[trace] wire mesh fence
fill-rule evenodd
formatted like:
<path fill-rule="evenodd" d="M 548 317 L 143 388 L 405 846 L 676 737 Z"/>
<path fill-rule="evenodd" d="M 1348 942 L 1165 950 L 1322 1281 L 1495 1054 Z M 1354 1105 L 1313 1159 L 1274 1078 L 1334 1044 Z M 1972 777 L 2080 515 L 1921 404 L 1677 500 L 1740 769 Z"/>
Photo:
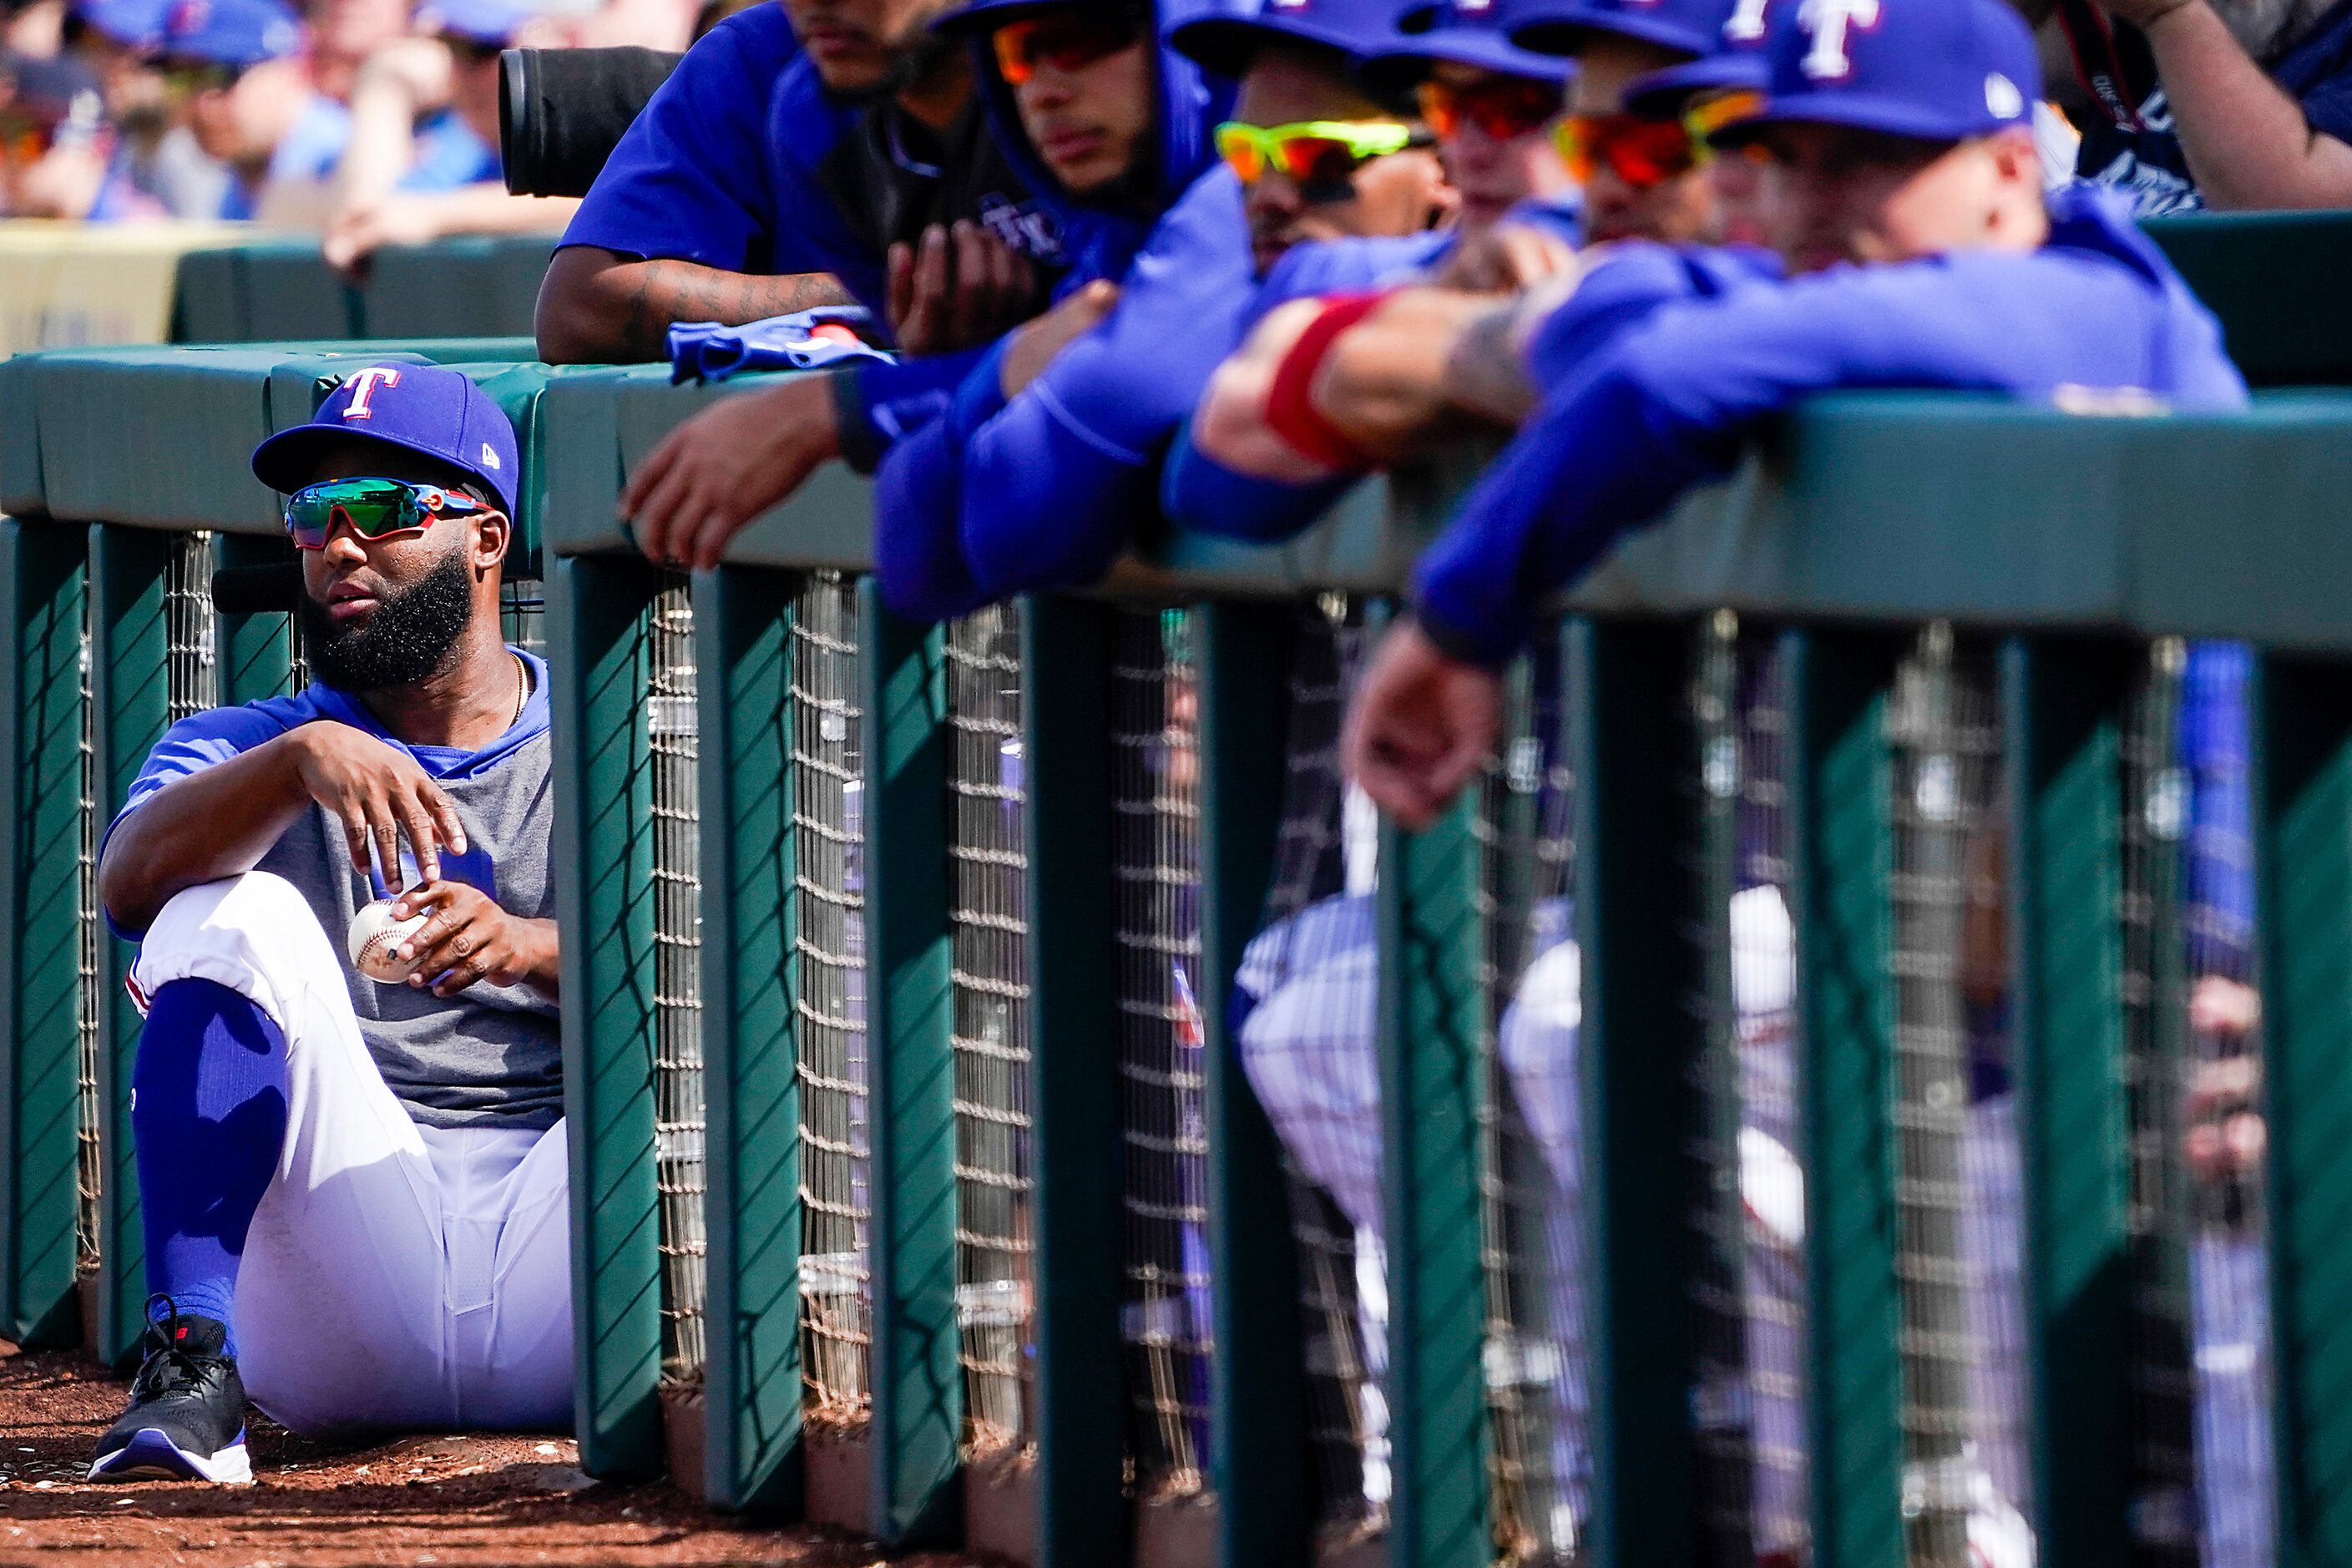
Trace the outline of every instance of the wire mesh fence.
<path fill-rule="evenodd" d="M 1578 1048 L 1580 958 L 1570 931 L 1572 780 L 1565 747 L 1558 637 L 1538 637 L 1528 679 L 1513 691 L 1511 742 L 1484 782 L 1480 820 L 1482 900 L 1490 935 L 1486 988 L 1490 1003 L 1481 1121 L 1482 1248 L 1487 1302 L 1484 1370 L 1488 1424 L 1490 1509 L 1498 1555 L 1507 1563 L 1552 1564 L 1571 1561 L 1582 1533 L 1589 1491 Z"/>
<path fill-rule="evenodd" d="M 672 1386 L 698 1384 L 705 1365 L 707 1273 L 705 1100 L 701 1041 L 699 831 L 697 767 L 698 735 L 692 604 L 685 578 L 667 573 L 648 614 L 650 684 L 646 710 L 654 827 L 656 1172 L 661 1268 L 662 1378 Z"/>
<path fill-rule="evenodd" d="M 94 1276 L 100 1266 L 100 1210 L 102 1168 L 98 1079 L 99 1021 L 98 973 L 102 931 L 98 910 L 96 864 L 100 826 L 96 806 L 96 713 L 92 688 L 93 651 L 92 597 L 85 596 L 79 659 L 80 730 L 79 748 L 77 1034 L 77 1171 L 76 1247 L 78 1277 Z"/>
<path fill-rule="evenodd" d="M 793 790 L 795 1002 L 802 1145 L 803 1374 L 812 1416 L 838 1423 L 862 1418 L 868 1409 L 871 1314 L 862 816 L 856 586 L 835 572 L 814 573 L 796 597 L 793 620 Z"/>
<path fill-rule="evenodd" d="M 1195 986 L 1199 973 L 1201 889 L 1197 676 L 1185 612 L 1128 611 L 1116 617 L 1113 653 L 1113 874 L 1117 889 L 1118 993 L 1124 1186 L 1124 1330 L 1138 1489 L 1144 1497 L 1186 1497 L 1202 1491 L 1208 1456 L 1208 1385 L 1213 1341 L 1208 1245 L 1204 1036 Z"/>
<path fill-rule="evenodd" d="M 958 1203 L 958 1304 L 967 1393 L 967 1445 L 974 1457 L 1024 1445 L 1034 1436 L 1033 1246 L 1029 1111 L 1030 994 L 1027 959 L 1025 813 L 1018 610 L 1002 605 L 954 622 L 948 634 L 953 797 L 951 946 Z"/>
<path fill-rule="evenodd" d="M 1385 1526 L 1390 1487 L 1382 1390 L 1387 1310 L 1381 1226 L 1379 1077 L 1375 1046 L 1375 819 L 1369 801 L 1345 785 L 1339 761 L 1339 727 L 1350 682 L 1364 650 L 1360 607 L 1330 595 L 1302 614 L 1290 672 L 1291 705 L 1282 812 L 1263 927 L 1245 950 L 1236 974 L 1239 1049 L 1245 1074 L 1282 1142 L 1300 1280 L 1308 1427 L 1320 1539 L 1333 1546 Z"/>
<path fill-rule="evenodd" d="M 2021 1259 L 2021 1178 L 2007 1037 L 2009 981 L 1999 933 L 2004 886 L 1998 829 L 1999 718 L 1988 648 L 1961 643 L 1948 624 L 1930 624 L 1898 669 L 1886 720 L 1895 787 L 1894 971 L 1897 1015 L 1891 1115 L 1895 1131 L 1906 1518 L 1916 1568 L 1968 1568 L 1980 1558 L 2016 1563 L 2032 1557 Z"/>

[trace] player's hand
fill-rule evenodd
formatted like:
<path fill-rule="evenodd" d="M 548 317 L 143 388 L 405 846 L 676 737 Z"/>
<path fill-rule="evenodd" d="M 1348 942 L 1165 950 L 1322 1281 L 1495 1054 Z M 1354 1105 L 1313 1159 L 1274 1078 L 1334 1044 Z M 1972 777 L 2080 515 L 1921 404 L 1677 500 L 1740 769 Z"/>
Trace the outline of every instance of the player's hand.
<path fill-rule="evenodd" d="M 1346 722 L 1342 742 L 1345 770 L 1376 803 L 1409 828 L 1420 829 L 1435 819 L 1494 752 L 1501 728 L 1502 689 L 1498 675 L 1449 657 L 1408 620 L 1388 633 L 1360 683 Z"/>
<path fill-rule="evenodd" d="M 541 984 L 554 973 L 555 956 L 551 922 L 532 921 L 509 913 L 478 889 L 466 884 L 436 880 L 401 894 L 394 902 L 394 918 L 404 920 L 423 912 L 430 915 L 424 926 L 394 947 L 393 957 L 417 964 L 407 984 L 446 999 L 485 979 L 493 985 L 509 986 L 527 982 Z"/>
<path fill-rule="evenodd" d="M 1581 268 L 1577 253 L 1565 240 L 1530 224 L 1506 221 L 1492 226 L 1483 233 L 1456 246 L 1433 281 L 1439 287 L 1480 293 L 1516 293 L 1544 281 L 1564 276 L 1573 279 Z"/>
<path fill-rule="evenodd" d="M 619 506 L 622 518 L 632 521 L 640 549 L 655 563 L 706 570 L 718 566 L 729 540 L 756 515 L 791 496 L 822 463 L 839 455 L 839 426 L 828 377 L 812 374 L 746 395 L 724 397 L 674 429 L 633 473 Z"/>
<path fill-rule="evenodd" d="M 407 837 L 420 878 L 430 883 L 440 876 L 438 852 L 442 845 L 461 855 L 467 848 L 465 829 L 450 799 L 408 754 L 356 728 L 329 720 L 301 725 L 286 735 L 302 790 L 343 825 L 352 865 L 362 875 L 369 872 L 372 851 L 385 887 L 397 889 L 401 882 L 400 838 Z"/>
<path fill-rule="evenodd" d="M 328 264 L 347 280 L 362 281 L 375 251 L 386 246 L 427 244 L 442 237 L 443 206 L 428 195 L 396 192 L 340 210 L 331 216 L 321 240 L 322 256 Z"/>
<path fill-rule="evenodd" d="M 1038 281 L 1032 264 L 981 224 L 963 218 L 951 226 L 930 225 L 917 246 L 892 244 L 887 257 L 887 310 L 898 348 L 909 355 L 935 355 L 990 342 L 1035 312 L 1038 302 Z"/>
<path fill-rule="evenodd" d="M 1101 323 L 1117 304 L 1120 291 L 1117 285 L 1097 279 L 1071 294 L 1041 317 L 1017 329 L 1000 363 L 1000 384 L 1005 397 L 1013 397 L 1037 377 L 1067 345 Z"/>

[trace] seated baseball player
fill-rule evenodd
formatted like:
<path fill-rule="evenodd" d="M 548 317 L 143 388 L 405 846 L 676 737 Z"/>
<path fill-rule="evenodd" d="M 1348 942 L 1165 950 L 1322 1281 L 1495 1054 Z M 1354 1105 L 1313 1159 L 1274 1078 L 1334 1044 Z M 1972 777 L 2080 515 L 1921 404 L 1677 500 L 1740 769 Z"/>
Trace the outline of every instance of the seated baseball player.
<path fill-rule="evenodd" d="M 551 830 L 547 668 L 500 639 L 499 598 L 519 467 L 509 421 L 473 383 L 446 369 L 405 363 L 358 370 L 305 423 L 261 444 L 253 471 L 279 492 L 302 568 L 297 615 L 311 682 L 300 693 L 197 714 L 173 727 L 151 754 L 102 843 L 98 886 L 110 925 L 142 943 L 130 984 L 146 1016 L 132 1085 L 151 1323 L 128 1410 L 99 1443 L 90 1476 L 250 1480 L 244 1430 L 247 1398 L 302 1435 L 569 1426 L 572 1326 L 555 928 L 548 862 Z M 366 978 L 345 957 L 355 913 L 389 896 L 395 920 L 425 919 L 385 946 L 393 981 Z"/>

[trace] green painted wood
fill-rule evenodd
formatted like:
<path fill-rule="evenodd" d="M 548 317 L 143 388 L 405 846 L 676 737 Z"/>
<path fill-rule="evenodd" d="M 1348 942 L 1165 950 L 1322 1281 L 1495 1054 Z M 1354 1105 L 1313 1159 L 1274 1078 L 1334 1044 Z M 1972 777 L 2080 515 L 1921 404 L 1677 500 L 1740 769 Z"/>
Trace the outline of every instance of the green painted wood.
<path fill-rule="evenodd" d="M 89 527 L 92 636 L 91 692 L 95 709 L 95 803 L 102 826 L 125 803 L 131 782 L 168 725 L 165 575 L 174 540 L 172 534 L 100 523 Z M 123 984 L 137 951 L 132 943 L 101 935 L 97 978 L 98 1084 L 101 1165 L 98 1320 L 91 1342 L 102 1362 L 122 1363 L 134 1356 L 143 1327 L 147 1283 L 130 1100 L 142 1022 Z"/>
<path fill-rule="evenodd" d="M 475 236 L 444 240 L 428 245 L 386 247 L 373 253 L 366 279 L 357 288 L 359 336 L 390 340 L 424 337 L 493 337 L 532 333 L 537 292 L 553 248 L 552 236 L 482 237 Z"/>
<path fill-rule="evenodd" d="M 1261 921 L 1280 827 L 1289 710 L 1288 671 L 1302 623 L 1287 606 L 1210 603 L 1199 608 L 1201 808 L 1203 867 L 1201 1001 L 1206 1048 L 1205 1116 L 1209 1148 L 1209 1208 L 1214 1352 L 1210 1363 L 1212 1484 L 1219 1505 L 1219 1563 L 1227 1568 L 1307 1561 L 1312 1525 L 1297 1255 L 1286 1206 L 1280 1144 L 1243 1070 L 1226 1003 L 1244 952 Z"/>
<path fill-rule="evenodd" d="M 1021 659 L 1026 683 L 1024 719 L 1027 899 L 1032 994 L 1031 1135 L 1034 1191 L 1039 1568 L 1096 1568 L 1123 1560 L 1129 1524 L 1121 1493 L 1126 1415 L 1121 1331 L 1122 1182 L 1115 986 L 1115 903 L 1110 868 L 1111 613 L 1106 605 L 1037 597 L 1023 604 Z"/>
<path fill-rule="evenodd" d="M 572 1251 L 575 1426 L 584 1470 L 620 1479 L 656 1474 L 663 1466 L 663 1427 L 657 1395 L 661 1331 L 652 1041 L 655 1035 L 655 932 L 650 763 L 642 699 L 650 677 L 646 612 L 658 584 L 655 571 L 642 561 L 558 558 L 548 584 L 547 631 L 554 708 L 555 870 L 558 915 L 563 932 L 561 975 Z"/>
<path fill-rule="evenodd" d="M 0 988 L 0 1333 L 26 1347 L 72 1343 L 79 1335 L 76 1284 L 79 1031 L 80 658 L 87 591 L 86 533 L 81 529 L 0 519 L 0 626 L 8 640 L 0 665 L 0 820 L 8 829 L 0 856 L 0 932 L 10 933 Z"/>
<path fill-rule="evenodd" d="M 1384 819 L 1380 843 L 1378 1034 L 1390 1325 L 1386 1392 L 1393 1483 L 1388 1545 L 1390 1568 L 1482 1568 L 1494 1555 L 1487 1521 L 1486 1427 L 1482 1352 L 1486 1310 L 1478 1171 L 1488 1000 L 1480 983 L 1489 934 L 1479 909 L 1480 849 L 1474 788 L 1427 830 L 1409 834 Z"/>
<path fill-rule="evenodd" d="M 873 1316 L 871 1441 L 873 1525 L 886 1546 L 949 1543 L 956 1535 L 961 1501 L 959 1472 L 964 1392 L 956 1300 L 956 1183 L 949 804 L 951 742 L 942 631 L 891 615 L 870 577 L 858 589 L 865 771 L 864 845 L 869 1072 Z"/>
<path fill-rule="evenodd" d="M 1900 1500 L 1905 1448 L 1901 1423 L 1900 1303 L 1895 1265 L 1898 1237 L 1894 1194 L 1895 1156 L 1889 1118 L 1895 1006 L 1891 963 L 1892 769 L 1883 725 L 1898 645 L 1869 633 L 1785 633 L 1780 657 L 1790 724 L 1788 750 L 1800 1023 L 1803 1037 L 1800 1089 L 1807 1184 L 1807 1262 L 1811 1278 L 1808 1423 L 1811 1444 L 1812 1537 L 1818 1561 L 1842 1568 L 1903 1568 L 1906 1552 Z"/>
<path fill-rule="evenodd" d="M 2254 385 L 2352 381 L 2352 310 L 2328 282 L 2352 266 L 2352 224 L 2338 211 L 2189 214 L 2148 220 L 2143 226 L 2196 294 L 2221 320 L 2230 356 Z"/>
<path fill-rule="evenodd" d="M 2254 822 L 2269 1136 L 2269 1192 L 2281 1568 L 2319 1568 L 2352 1560 L 2352 1410 L 2343 1393 L 2352 1382 L 2352 1247 L 2347 1247 L 2347 1216 L 2352 1215 L 2352 686 L 2342 667 L 2273 657 L 2259 660 L 2254 713 Z"/>
<path fill-rule="evenodd" d="M 278 694 L 289 689 L 294 651 L 293 616 L 286 612 L 219 616 L 216 635 L 222 704 L 234 705 Z M 215 537 L 215 554 L 218 567 L 239 568 L 295 561 L 296 553 L 287 541 L 251 535 L 223 534 Z"/>
<path fill-rule="evenodd" d="M 2071 1568 L 2122 1568 L 2133 1561 L 2130 1119 L 2123 937 L 2123 746 L 2140 658 L 2126 646 L 2047 638 L 2008 640 L 2000 653 L 2010 839 L 2013 1047 L 2016 1053 L 2025 1189 L 2025 1311 L 2032 1387 L 2035 1530 L 2044 1560 Z"/>
<path fill-rule="evenodd" d="M 694 582 L 702 940 L 700 948 L 707 1158 L 706 1495 L 719 1507 L 799 1509 L 803 1489 L 799 1257 L 802 1237 L 800 1110 L 793 1026 L 797 960 L 790 929 L 794 869 L 790 611 L 796 579 L 771 570 L 730 568 L 698 576 Z"/>
<path fill-rule="evenodd" d="M 1687 1004 L 1702 983 L 1699 950 L 1688 934 L 1722 912 L 1699 908 L 1699 881 L 1689 873 L 1697 827 L 1687 790 L 1695 761 L 1689 728 L 1679 722 L 1694 677 L 1689 630 L 1678 624 L 1575 620 L 1568 629 L 1568 674 L 1575 788 L 1576 925 L 1581 954 L 1582 1023 L 1577 1037 L 1585 1106 L 1585 1192 L 1598 1198 L 1587 1216 L 1587 1314 L 1591 1350 L 1592 1556 L 1597 1563 L 1675 1568 L 1702 1561 L 1697 1439 L 1689 1392 L 1698 1384 L 1698 1343 L 1688 1225 L 1695 1198 L 1688 1151 L 1700 1130 L 1694 1069 L 1706 1044 L 1703 1018 Z"/>

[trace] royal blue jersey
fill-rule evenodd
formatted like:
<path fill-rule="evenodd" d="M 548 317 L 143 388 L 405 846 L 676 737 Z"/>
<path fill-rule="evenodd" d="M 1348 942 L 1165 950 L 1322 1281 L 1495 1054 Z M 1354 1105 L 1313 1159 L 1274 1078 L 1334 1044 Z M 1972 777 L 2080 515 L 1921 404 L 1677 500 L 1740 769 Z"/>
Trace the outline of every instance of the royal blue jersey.
<path fill-rule="evenodd" d="M 780 4 L 764 0 L 720 23 L 694 44 L 622 137 L 565 232 L 562 244 L 593 246 L 626 256 L 680 259 L 722 270 L 751 274 L 787 274 L 826 269 L 809 264 L 796 244 L 797 226 L 784 221 L 777 205 L 778 166 L 787 151 L 768 140 L 770 107 L 785 68 L 798 56 L 798 45 Z M 834 135 L 856 112 L 844 106 L 834 110 Z"/>
<path fill-rule="evenodd" d="M 1712 300 L 1666 306 L 1545 391 L 1543 404 L 1470 495 L 1415 571 L 1414 597 L 1423 628 L 1454 656 L 1491 666 L 1503 664 L 1526 640 L 1538 610 L 1631 529 L 1654 519 L 1693 484 L 1727 472 L 1756 422 L 1819 392 L 1866 388 L 1946 388 L 2044 399 L 2063 386 L 2142 389 L 2184 409 L 2231 408 L 2245 402 L 2244 384 L 2223 353 L 2219 327 L 2114 199 L 2079 190 L 2053 199 L 2049 241 L 2028 255 L 1975 247 L 1902 265 L 1839 268 L 1784 283 L 1749 283 Z"/>

